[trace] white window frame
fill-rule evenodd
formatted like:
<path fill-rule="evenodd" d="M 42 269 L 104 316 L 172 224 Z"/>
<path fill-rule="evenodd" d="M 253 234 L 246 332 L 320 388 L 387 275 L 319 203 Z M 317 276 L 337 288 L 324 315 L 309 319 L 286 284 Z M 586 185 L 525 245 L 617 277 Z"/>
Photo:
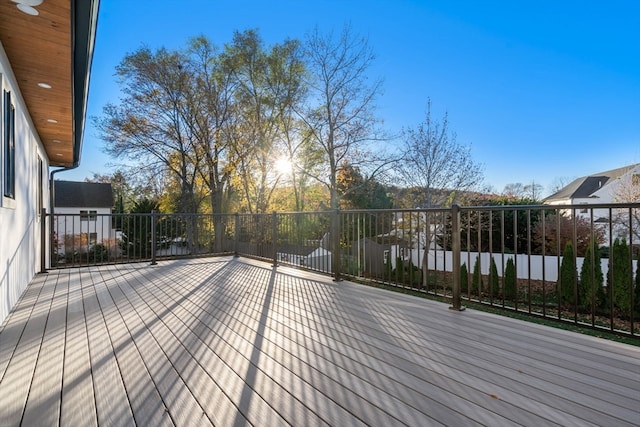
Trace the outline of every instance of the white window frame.
<path fill-rule="evenodd" d="M 16 160 L 15 141 L 17 109 L 16 108 L 14 98 L 10 89 L 6 83 L 5 85 L 4 75 L 0 72 L 0 140 L 1 138 L 0 147 L 0 208 L 16 209 L 16 173 L 15 166 Z M 6 97 L 5 92 L 9 93 L 10 99 L 10 106 L 13 110 L 13 168 L 14 166 L 12 181 L 13 179 L 13 194 L 9 196 L 5 196 L 6 176 L 6 160 L 7 154 L 5 144 L 5 137 L 6 128 L 5 117 L 7 107 L 5 101 Z"/>
<path fill-rule="evenodd" d="M 97 220 L 97 210 L 80 210 L 80 221 L 83 222 L 96 222 Z"/>

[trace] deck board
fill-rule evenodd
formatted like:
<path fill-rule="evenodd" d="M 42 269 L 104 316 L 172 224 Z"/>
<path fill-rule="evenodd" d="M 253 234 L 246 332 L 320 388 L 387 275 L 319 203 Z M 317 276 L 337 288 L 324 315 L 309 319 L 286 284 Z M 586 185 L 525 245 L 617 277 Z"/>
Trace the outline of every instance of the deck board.
<path fill-rule="evenodd" d="M 205 345 L 196 347 L 199 351 L 196 357 L 201 361 L 203 357 L 211 363 L 211 358 L 220 367 L 212 369 L 218 377 L 227 379 L 234 378 L 235 390 L 228 390 L 228 396 L 237 396 L 239 409 L 244 412 L 255 413 L 246 407 L 247 395 L 246 390 L 252 389 L 261 397 L 267 395 L 271 396 L 271 403 L 288 423 L 304 420 L 304 425 L 327 425 L 322 420 L 295 398 L 298 393 L 291 393 L 271 378 L 278 375 L 270 374 L 269 370 L 259 369 L 255 362 L 266 357 L 253 349 L 260 348 L 253 345 L 251 337 L 255 337 L 251 330 L 238 331 L 230 321 L 229 316 L 223 315 L 222 319 L 217 319 L 210 314 L 226 313 L 221 307 L 215 307 L 211 302 L 221 303 L 232 302 L 231 298 L 218 298 L 216 294 L 217 289 L 213 288 L 208 292 L 194 293 L 179 306 L 174 305 L 176 295 L 185 294 L 185 289 L 171 289 L 163 288 L 162 298 L 176 316 L 183 320 Z M 225 282 L 225 292 L 247 294 L 239 288 L 237 284 Z M 242 382 L 237 373 L 247 372 L 246 384 L 251 388 L 236 388 Z M 211 325 L 225 325 L 224 331 L 219 329 L 217 334 L 212 330 Z M 265 418 L 256 418 L 249 421 L 259 425 Z M 230 342 L 236 336 L 239 340 Z M 223 332 L 233 332 L 227 335 Z M 261 398 L 259 404 L 264 404 Z M 229 381 L 222 380 L 223 384 Z M 335 418 L 334 423 L 340 420 Z M 306 391 L 311 391 L 307 386 Z"/>
<path fill-rule="evenodd" d="M 230 330 L 244 338 L 244 342 L 237 343 L 234 345 L 252 348 L 259 348 L 262 344 L 266 345 L 264 332 L 259 332 L 257 338 L 254 333 L 256 325 L 264 324 L 270 316 L 252 315 L 252 312 L 264 313 L 270 306 L 264 302 L 268 300 L 261 296 L 265 293 L 253 289 L 247 302 L 248 307 L 242 310 L 242 318 L 226 319 L 234 323 L 228 324 Z M 278 372 L 290 370 L 285 367 L 288 363 L 283 364 L 274 361 L 278 360 L 291 359 L 291 355 L 280 352 L 276 349 L 252 355 L 252 361 L 257 364 L 260 360 L 266 362 L 268 366 L 274 366 Z M 363 418 L 381 417 L 380 421 L 387 419 L 387 423 L 398 424 L 398 419 L 390 417 L 373 405 L 368 405 L 356 415 Z M 305 362 L 308 370 L 320 372 L 336 368 L 332 365 L 328 366 L 325 360 L 319 359 L 311 363 Z M 298 381 L 303 381 L 303 375 L 297 371 L 293 373 Z M 362 398 L 356 395 L 353 400 L 362 406 Z M 257 282 L 269 282 L 268 278 L 264 277 Z M 245 338 L 250 335 L 255 337 L 255 342 Z M 339 423 L 341 419 L 335 419 L 332 424 Z M 408 408 L 403 412 L 410 413 L 412 408 Z M 269 375 L 269 367 L 263 370 Z M 325 381 L 331 381 L 328 375 Z M 256 371 L 261 370 L 261 363 Z M 403 403 L 399 401 L 399 406 L 402 407 Z M 218 300 L 224 304 L 226 300 Z M 331 391 L 336 387 L 330 387 Z M 247 294 L 248 291 L 240 293 Z"/>
<path fill-rule="evenodd" d="M 164 403 L 148 371 L 137 346 L 124 321 L 123 314 L 124 307 L 118 307 L 109 287 L 109 285 L 116 282 L 112 270 L 106 269 L 101 271 L 101 280 L 97 287 L 97 297 L 107 320 L 109 337 L 113 346 L 115 355 L 130 404 L 137 425 L 146 426 L 173 426 L 174 424 Z"/>
<path fill-rule="evenodd" d="M 60 425 L 74 425 L 90 426 L 98 424 L 94 387 L 92 376 L 92 371 L 87 332 L 87 328 L 81 282 L 81 269 L 76 269 L 62 272 L 69 275 L 69 285 L 67 308 L 65 352 L 62 383 L 62 395 L 60 421 Z"/>
<path fill-rule="evenodd" d="M 99 423 L 105 425 L 134 425 L 134 420 L 118 363 L 109 335 L 107 325 L 110 319 L 105 319 L 104 315 L 96 294 L 101 278 L 97 271 L 92 273 L 90 270 L 82 275 L 82 286 L 84 306 L 86 314 L 86 322 L 94 388 L 95 393 L 97 416 Z"/>
<path fill-rule="evenodd" d="M 55 281 L 47 281 L 46 286 L 53 288 L 52 300 L 42 343 L 26 407 L 24 411 L 23 424 L 37 426 L 56 425 L 60 417 L 60 405 L 61 399 L 60 390 L 62 383 L 64 356 L 64 347 L 66 331 L 66 316 L 68 285 L 68 275 L 58 275 Z"/>
<path fill-rule="evenodd" d="M 9 425 L 15 425 L 21 422 L 35 370 L 50 307 L 51 303 L 51 289 L 40 276 L 35 282 L 35 288 L 21 301 L 32 306 L 30 307 L 22 307 L 15 315 L 15 319 L 18 323 L 14 325 L 7 323 L 2 332 L 8 331 L 7 347 L 6 354 L 12 354 L 11 360 L 4 362 L 5 369 L 3 373 L 2 382 L 9 386 L 0 393 L 0 421 Z M 3 355 L 3 359 L 8 356 Z"/>
<path fill-rule="evenodd" d="M 203 411 L 198 401 L 184 381 L 190 377 L 189 372 L 181 373 L 176 368 L 175 363 L 177 343 L 166 330 L 161 318 L 155 317 L 147 305 L 135 293 L 131 288 L 131 284 L 127 280 L 118 282 L 118 286 L 112 288 L 117 296 L 121 298 L 120 304 L 124 309 L 124 320 L 132 334 L 132 338 L 140 350 L 144 363 L 152 378 L 154 383 L 166 406 L 169 414 L 176 425 L 186 425 L 190 424 L 211 425 L 211 420 Z"/>
<path fill-rule="evenodd" d="M 640 348 L 471 310 L 456 313 L 440 303 L 345 282 L 336 283 L 324 276 L 244 259 L 224 258 L 166 261 L 156 265 L 128 264 L 53 271 L 36 277 L 2 327 L 0 339 L 0 425 L 250 425 L 353 426 L 422 425 L 640 426 Z"/>
<path fill-rule="evenodd" d="M 0 330 L 0 379 L 4 378 L 8 366 L 12 358 L 31 315 L 36 308 L 36 301 L 41 291 L 47 280 L 47 275 L 38 275 L 27 288 L 5 320 Z"/>
<path fill-rule="evenodd" d="M 240 401 L 236 407 L 230 396 L 242 394 L 241 382 L 242 378 L 228 378 L 238 372 L 243 372 L 249 369 L 246 365 L 238 367 L 237 371 L 233 371 L 221 360 L 205 348 L 205 344 L 199 335 L 194 333 L 183 321 L 190 320 L 177 315 L 180 306 L 177 301 L 168 300 L 164 303 L 159 297 L 166 294 L 149 292 L 143 283 L 135 289 L 140 297 L 145 300 L 156 316 L 164 318 L 164 322 L 168 332 L 179 345 L 179 351 L 182 356 L 177 367 L 182 372 L 192 372 L 191 389 L 203 407 L 204 412 L 216 414 L 217 418 L 211 421 L 219 425 L 243 424 L 246 420 L 244 415 L 237 415 L 238 410 L 242 414 L 252 414 L 255 418 L 254 422 L 263 422 L 268 425 L 284 425 L 283 418 L 262 399 Z M 241 355 L 230 356 L 237 360 Z M 197 351 L 198 357 L 194 356 Z"/>
<path fill-rule="evenodd" d="M 370 357 L 381 358 L 386 365 L 392 367 L 400 361 L 404 370 L 418 365 L 412 365 L 411 354 L 415 363 L 437 360 L 438 364 L 432 364 L 436 370 L 443 363 L 451 370 L 441 369 L 435 373 L 447 377 L 447 381 L 440 381 L 441 386 L 445 388 L 450 386 L 450 381 L 460 377 L 459 372 L 468 374 L 460 380 L 462 386 L 471 385 L 477 382 L 481 387 L 469 391 L 466 397 L 472 401 L 475 395 L 520 398 L 519 407 L 529 407 L 531 414 L 523 414 L 524 420 L 535 419 L 541 404 L 550 405 L 546 408 L 545 417 L 553 415 L 552 408 L 563 401 L 557 399 L 563 397 L 550 394 L 539 394 L 539 400 L 535 400 L 530 397 L 536 395 L 534 387 L 544 389 L 547 382 L 525 374 L 523 364 L 515 365 L 505 364 L 504 359 L 488 345 L 478 349 L 467 346 L 454 347 L 453 354 L 448 345 L 430 341 L 429 347 L 407 346 L 412 334 L 405 333 L 406 329 L 395 329 L 392 335 L 398 340 L 403 339 L 403 343 L 385 341 L 387 334 L 376 333 L 376 328 L 362 323 L 348 325 L 333 317 L 330 323 L 343 326 L 338 332 L 349 337 L 349 342 L 338 343 L 342 346 L 347 346 L 354 340 L 366 338 L 377 350 L 375 355 L 364 355 L 364 360 Z M 634 416 L 637 402 L 620 394 L 611 396 L 612 401 L 625 404 L 634 410 L 627 415 Z M 603 392 L 599 392 L 597 398 L 591 398 L 587 404 L 611 409 L 610 403 L 606 402 L 602 397 Z M 584 412 L 585 419 L 576 420 L 578 425 L 584 425 L 587 421 L 600 414 L 587 406 Z M 551 421 L 567 423 L 571 417 L 567 414 L 557 410 Z M 463 358 L 459 359 L 458 354 L 464 355 L 470 352 L 474 353 L 474 370 L 470 369 L 471 365 Z M 580 395 L 579 390 L 586 384 L 574 383 L 577 387 L 573 389 L 568 388 L 566 392 L 572 395 Z M 618 420 L 605 415 L 601 423 L 618 423 Z M 563 377 L 548 376 L 547 380 L 555 380 L 557 384 L 562 386 Z M 376 317 L 384 319 L 383 307 L 377 307 Z M 418 378 L 425 371 L 421 368 L 414 373 Z M 325 345 L 331 345 L 332 339 L 327 339 Z M 499 381 L 502 377 L 506 384 L 502 386 Z M 358 330 L 364 330 L 363 334 L 356 335 Z M 356 366 L 360 366 L 360 361 L 355 359 Z M 624 408 L 617 408 L 617 412 L 624 411 Z M 318 331 L 306 331 L 309 335 Z M 361 314 L 358 319 L 364 319 L 365 315 Z M 534 424 L 539 425 L 542 420 L 538 420 Z M 398 377 L 399 373 L 389 377 Z M 626 392 L 633 391 L 626 388 Z M 563 378 L 568 381 L 568 377 Z"/>

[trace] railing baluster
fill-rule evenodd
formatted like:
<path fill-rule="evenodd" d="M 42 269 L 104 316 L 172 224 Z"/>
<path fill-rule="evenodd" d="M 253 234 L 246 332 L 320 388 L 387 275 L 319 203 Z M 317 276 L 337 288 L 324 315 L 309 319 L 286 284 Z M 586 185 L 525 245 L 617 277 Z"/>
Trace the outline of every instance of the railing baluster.
<path fill-rule="evenodd" d="M 454 204 L 451 208 L 452 230 L 452 264 L 453 292 L 452 305 L 450 308 L 454 310 L 461 311 L 465 309 L 461 304 L 460 273 L 460 269 L 461 265 L 460 261 L 461 255 L 460 226 L 460 207 Z"/>
<path fill-rule="evenodd" d="M 278 252 L 278 246 L 277 242 L 278 238 L 278 220 L 277 213 L 273 211 L 272 216 L 272 233 L 273 261 L 273 266 L 277 266 L 278 264 L 277 254 Z"/>
<path fill-rule="evenodd" d="M 157 212 L 154 210 L 152 210 L 150 219 L 151 221 L 151 265 L 157 265 L 156 258 L 156 245 L 157 241 L 156 234 L 156 224 Z"/>

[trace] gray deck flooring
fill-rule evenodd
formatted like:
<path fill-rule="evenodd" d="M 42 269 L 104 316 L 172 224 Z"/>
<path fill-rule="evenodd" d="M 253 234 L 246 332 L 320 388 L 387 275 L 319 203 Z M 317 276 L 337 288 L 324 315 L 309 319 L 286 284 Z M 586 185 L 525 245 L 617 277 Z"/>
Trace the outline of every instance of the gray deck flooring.
<path fill-rule="evenodd" d="M 213 425 L 219 426 L 412 425 L 636 426 L 640 425 L 640 348 L 470 310 L 455 312 L 440 303 L 346 282 L 333 283 L 330 278 L 249 260 L 226 258 L 164 261 L 155 266 L 136 264 L 60 270 L 36 276 L 0 331 L 0 425 L 126 426 Z"/>

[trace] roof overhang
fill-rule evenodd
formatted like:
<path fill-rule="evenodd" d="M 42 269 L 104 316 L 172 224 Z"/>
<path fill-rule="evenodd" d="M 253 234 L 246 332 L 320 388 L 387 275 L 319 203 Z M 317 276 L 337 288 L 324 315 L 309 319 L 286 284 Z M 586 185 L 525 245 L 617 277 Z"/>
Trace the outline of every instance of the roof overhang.
<path fill-rule="evenodd" d="M 17 4 L 22 0 L 0 0 L 0 38 L 33 123 L 50 160 L 50 166 L 75 167 L 79 165 L 81 152 L 87 104 L 90 73 L 97 23 L 99 0 L 44 0 L 40 5 L 33 7 L 39 14 L 31 15 L 18 9 Z M 43 83 L 51 88 L 42 87 Z"/>

